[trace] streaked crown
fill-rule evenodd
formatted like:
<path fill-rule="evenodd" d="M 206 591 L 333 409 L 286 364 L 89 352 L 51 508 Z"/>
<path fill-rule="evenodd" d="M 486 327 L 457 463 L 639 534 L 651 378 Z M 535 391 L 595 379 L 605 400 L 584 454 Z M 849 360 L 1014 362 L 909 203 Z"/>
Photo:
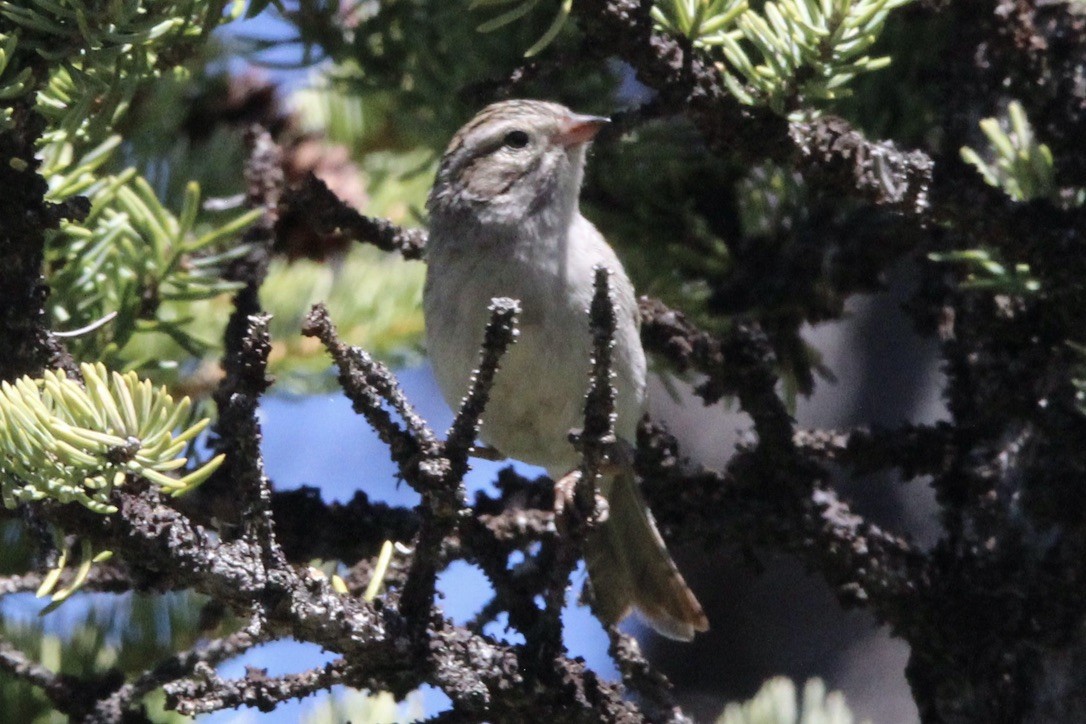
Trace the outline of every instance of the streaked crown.
<path fill-rule="evenodd" d="M 467 211 L 499 223 L 515 223 L 518 214 L 522 216 L 547 203 L 556 195 L 571 196 L 574 203 L 579 189 L 584 160 L 584 148 L 607 119 L 577 114 L 561 104 L 543 101 L 518 99 L 495 103 L 485 108 L 456 133 L 443 156 L 427 206 L 433 216 Z"/>

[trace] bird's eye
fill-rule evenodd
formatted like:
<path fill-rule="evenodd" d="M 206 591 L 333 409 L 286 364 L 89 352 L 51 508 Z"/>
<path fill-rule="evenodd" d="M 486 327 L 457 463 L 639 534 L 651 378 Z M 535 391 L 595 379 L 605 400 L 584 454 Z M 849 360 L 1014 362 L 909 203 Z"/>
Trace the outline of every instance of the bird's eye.
<path fill-rule="evenodd" d="M 528 133 L 520 130 L 515 130 L 508 133 L 503 140 L 503 145 L 511 148 L 518 149 L 523 148 L 528 145 L 530 139 Z"/>

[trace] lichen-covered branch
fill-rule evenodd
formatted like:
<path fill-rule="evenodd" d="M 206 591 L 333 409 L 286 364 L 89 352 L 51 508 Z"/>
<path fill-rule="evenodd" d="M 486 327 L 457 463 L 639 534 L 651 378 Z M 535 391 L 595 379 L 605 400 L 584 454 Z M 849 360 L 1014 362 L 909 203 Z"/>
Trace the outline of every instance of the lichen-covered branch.
<path fill-rule="evenodd" d="M 126 715 L 131 716 L 131 711 L 141 698 L 154 690 L 177 681 L 204 667 L 211 667 L 244 652 L 261 641 L 261 637 L 248 630 L 243 630 L 224 638 L 215 640 L 202 647 L 183 651 L 167 658 L 131 682 L 120 687 L 108 697 L 97 702 L 93 711 L 85 718 L 88 723 L 96 722 L 103 724 L 125 720 Z"/>
<path fill-rule="evenodd" d="M 234 535 L 243 520 L 261 528 L 260 535 L 271 536 L 268 516 L 267 483 L 260 454 L 260 429 L 255 417 L 259 398 L 271 384 L 265 373 L 270 347 L 267 328 L 269 317 L 263 315 L 258 293 L 266 275 L 273 243 L 278 202 L 283 190 L 282 151 L 265 129 L 255 126 L 246 133 L 250 154 L 245 171 L 247 185 L 246 202 L 251 208 L 263 210 L 260 218 L 248 229 L 240 242 L 247 252 L 232 263 L 225 274 L 226 278 L 244 285 L 234 296 L 234 306 L 224 334 L 223 378 L 213 395 L 218 411 L 218 418 L 212 429 L 212 448 L 227 455 L 224 464 L 202 488 L 190 506 L 200 505 L 205 519 L 217 518 L 224 523 L 226 535 Z M 240 509 L 244 506 L 255 506 L 261 512 L 251 515 Z"/>
<path fill-rule="evenodd" d="M 474 443 L 500 360 L 517 335 L 516 321 L 520 308 L 516 302 L 505 298 L 493 300 L 490 309 L 491 315 L 484 333 L 479 366 L 474 373 L 468 393 L 457 412 L 439 456 L 435 456 L 419 468 L 424 477 L 418 485 L 423 497 L 419 535 L 416 540 L 416 549 L 403 591 L 401 602 L 404 611 L 421 623 L 425 621 L 434 600 L 441 544 L 453 534 L 461 517 L 466 511 L 466 497 L 463 487 L 463 477 L 467 470 L 468 453 Z"/>
<path fill-rule="evenodd" d="M 364 351 L 344 345 L 338 338 L 326 307 L 322 303 L 313 307 L 305 322 L 302 333 L 319 339 L 329 351 L 339 370 L 339 382 L 356 411 L 363 415 L 389 448 L 392 458 L 406 479 L 418 484 L 420 479 L 415 471 L 421 459 L 438 455 L 438 441 L 404 396 L 393 376 L 386 366 L 374 360 Z M 386 402 L 398 413 L 405 426 L 401 426 L 383 406 Z"/>
<path fill-rule="evenodd" d="M 643 298 L 641 302 L 642 338 L 646 350 L 660 355 L 677 366 L 680 371 L 695 370 L 707 378 L 694 389 L 708 405 L 714 403 L 726 395 L 737 395 L 744 411 L 752 416 L 761 444 L 784 451 L 791 447 L 792 420 L 783 402 L 776 393 L 775 356 L 760 328 L 754 323 L 738 321 L 726 337 L 718 337 L 703 332 L 688 322 L 682 313 L 671 309 L 657 300 Z"/>
<path fill-rule="evenodd" d="M 582 456 L 581 466 L 556 485 L 555 518 L 558 535 L 545 543 L 540 557 L 545 561 L 547 571 L 543 590 L 544 610 L 538 624 L 536 645 L 549 657 L 562 650 L 562 632 L 561 613 L 565 603 L 569 579 L 578 560 L 582 558 L 585 538 L 598 521 L 597 499 L 598 481 L 605 465 L 610 462 L 618 443 L 614 430 L 615 418 L 615 391 L 613 383 L 613 358 L 617 317 L 611 283 L 612 270 L 598 265 L 594 271 L 594 292 L 589 311 L 589 327 L 592 338 L 592 363 L 585 403 L 583 428 L 574 435 L 574 444 Z"/>
<path fill-rule="evenodd" d="M 446 454 L 459 457 L 453 463 L 462 466 L 466 464 L 467 454 L 475 443 L 481 421 L 501 358 L 511 344 L 515 343 L 518 332 L 516 324 L 520 309 L 519 301 L 506 298 L 498 298 L 493 300 L 489 309 L 491 316 L 484 333 L 479 365 L 473 374 L 468 393 L 462 402 L 446 435 Z"/>
<path fill-rule="evenodd" d="M 276 571 L 280 581 L 270 588 L 259 564 L 261 553 L 250 540 L 221 541 L 164 503 L 151 489 L 140 494 L 118 490 L 116 497 L 119 512 L 104 525 L 100 517 L 68 508 L 54 513 L 67 529 L 104 540 L 125 558 L 181 586 L 194 588 L 240 613 L 249 611 L 254 604 L 264 606 L 265 630 L 316 643 L 343 656 L 355 670 L 375 687 L 403 695 L 425 682 L 443 688 L 459 709 L 494 716 L 529 716 L 532 711 L 568 712 L 567 707 L 582 708 L 585 717 L 603 702 L 604 711 L 632 712 L 617 690 L 595 679 L 577 684 L 585 698 L 571 700 L 561 696 L 541 702 L 522 689 L 520 667 L 515 650 L 454 626 L 439 616 L 430 619 L 427 632 L 432 644 L 421 651 L 410 643 L 403 619 L 392 609 L 376 607 L 334 592 L 328 581 L 289 569 Z M 561 660 L 556 664 L 564 670 L 578 672 L 580 664 Z M 491 662 L 481 669 L 479 661 Z"/>
<path fill-rule="evenodd" d="M 311 174 L 298 185 L 290 189 L 284 200 L 289 209 L 303 217 L 320 233 L 342 233 L 359 241 L 375 245 L 379 249 L 398 252 L 407 259 L 421 259 L 427 233 L 420 229 L 403 229 L 385 220 L 365 216 L 342 202 L 321 180 Z"/>
<path fill-rule="evenodd" d="M 341 659 L 322 667 L 305 672 L 277 677 L 268 677 L 266 670 L 249 668 L 242 679 L 226 680 L 218 676 L 210 666 L 202 662 L 196 666 L 195 677 L 189 680 L 166 685 L 168 703 L 180 713 L 189 716 L 244 706 L 253 707 L 263 712 L 273 711 L 280 703 L 297 698 L 301 698 L 342 683 L 345 677 L 345 662 Z"/>
<path fill-rule="evenodd" d="M 784 160 L 791 157 L 808 178 L 829 189 L 912 214 L 925 213 L 929 204 L 928 193 L 932 169 L 931 159 L 921 151 L 902 152 L 889 142 L 871 142 L 841 118 L 827 117 L 807 122 L 788 122 L 765 109 L 744 107 L 729 93 L 717 68 L 690 48 L 654 30 L 649 13 L 652 3 L 636 0 L 587 0 L 575 4 L 573 11 L 584 31 L 593 37 L 598 47 L 606 47 L 633 67 L 641 81 L 660 94 L 659 104 L 683 113 L 694 122 L 710 149 L 722 154 L 736 155 L 748 163 L 768 159 Z"/>
<path fill-rule="evenodd" d="M 606 627 L 609 642 L 609 654 L 615 662 L 622 676 L 624 684 L 641 698 L 648 717 L 652 721 L 673 724 L 692 724 L 692 720 L 685 715 L 675 701 L 669 681 L 661 674 L 655 670 L 644 656 L 636 639 L 630 635 L 622 633 L 615 625 Z"/>
<path fill-rule="evenodd" d="M 639 476 L 645 481 L 644 492 L 665 535 L 704 543 L 722 539 L 736 546 L 769 545 L 793 553 L 825 577 L 844 604 L 868 606 L 893 625 L 900 625 L 916 613 L 913 605 L 926 586 L 925 556 L 903 539 L 864 521 L 822 483 L 825 473 L 815 463 L 795 454 L 787 468 L 784 458 L 766 454 L 761 448 L 741 449 L 732 457 L 724 473 L 701 469 L 681 460 L 675 440 L 658 426 L 649 423 L 639 429 L 637 463 Z"/>

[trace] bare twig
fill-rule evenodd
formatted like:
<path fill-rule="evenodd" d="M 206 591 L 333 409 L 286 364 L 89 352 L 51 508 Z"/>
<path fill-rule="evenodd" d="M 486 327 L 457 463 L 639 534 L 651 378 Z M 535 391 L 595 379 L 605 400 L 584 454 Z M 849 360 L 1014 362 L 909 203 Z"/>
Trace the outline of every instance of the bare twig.
<path fill-rule="evenodd" d="M 433 479 L 424 489 L 420 531 L 402 599 L 402 609 L 418 621 L 426 621 L 425 613 L 432 605 L 437 574 L 438 552 L 443 542 L 455 531 L 459 516 L 467 506 L 462 481 L 467 469 L 467 458 L 475 440 L 501 358 L 517 337 L 516 320 L 520 307 L 514 300 L 499 298 L 493 300 L 489 308 L 490 318 L 484 333 L 479 366 L 473 375 L 471 386 L 448 432 L 441 456 L 426 463 Z"/>
<path fill-rule="evenodd" d="M 393 374 L 383 365 L 361 350 L 344 345 L 339 339 L 326 307 L 318 303 L 311 310 L 304 323 L 303 334 L 320 339 L 328 350 L 339 369 L 339 382 L 348 398 L 352 401 L 354 410 L 363 415 L 385 443 L 389 446 L 393 461 L 397 463 L 404 478 L 412 485 L 420 485 L 420 479 L 416 471 L 421 457 L 432 458 L 439 456 L 439 442 L 404 396 Z M 406 425 L 406 429 L 396 422 L 383 406 L 386 402 L 394 408 Z"/>
<path fill-rule="evenodd" d="M 234 261 L 223 276 L 228 279 L 241 282 L 245 285 L 236 295 L 234 301 L 235 308 L 225 331 L 225 353 L 223 363 L 228 379 L 234 371 L 231 367 L 231 356 L 239 349 L 248 328 L 248 317 L 261 312 L 259 289 L 266 275 L 272 247 L 275 240 L 275 224 L 278 217 L 278 206 L 283 190 L 284 177 L 282 163 L 282 150 L 273 140 L 267 130 L 259 126 L 252 126 L 246 136 L 250 154 L 245 170 L 247 186 L 246 202 L 249 207 L 263 209 L 263 214 L 247 231 L 242 240 L 247 250 L 247 254 Z"/>
<path fill-rule="evenodd" d="M 589 388 L 586 396 L 584 429 L 576 436 L 575 444 L 583 455 L 584 462 L 585 484 L 589 497 L 580 501 L 590 507 L 593 503 L 590 496 L 596 479 L 607 462 L 609 454 L 616 441 L 614 430 L 615 418 L 615 391 L 612 380 L 614 376 L 612 366 L 617 322 L 615 306 L 611 285 L 612 270 L 598 265 L 594 271 L 594 293 L 589 312 L 589 320 L 593 346 L 593 354 Z"/>
<path fill-rule="evenodd" d="M 283 201 L 291 210 L 306 219 L 318 232 L 327 233 L 341 232 L 362 242 L 372 244 L 385 251 L 396 251 L 408 259 L 421 259 L 426 240 L 426 232 L 420 229 L 403 229 L 385 220 L 366 217 L 340 200 L 321 180 L 310 173 L 303 182 L 289 191 Z"/>
<path fill-rule="evenodd" d="M 6 641 L 0 641 L 0 671 L 41 689 L 56 710 L 69 715 L 74 719 L 82 719 L 99 699 L 107 696 L 121 685 L 124 675 L 118 670 L 110 670 L 100 677 L 83 679 L 53 672 L 35 661 Z"/>
<path fill-rule="evenodd" d="M 215 640 L 204 646 L 174 654 L 140 676 L 134 681 L 123 686 L 111 695 L 97 703 L 94 710 L 87 718 L 88 724 L 96 723 L 105 724 L 124 720 L 126 712 L 144 696 L 154 690 L 189 675 L 199 666 L 212 667 L 221 662 L 239 655 L 258 643 L 262 640 L 247 629 L 224 638 Z"/>
<path fill-rule="evenodd" d="M 936 475 L 945 472 L 957 451 L 950 424 L 939 423 L 933 426 L 908 425 L 892 429 L 877 429 L 856 428 L 848 431 L 828 430 L 796 430 L 793 440 L 797 448 L 813 458 L 849 466 L 854 474 L 859 475 L 889 468 L 899 468 L 906 480 L 922 475 Z"/>
<path fill-rule="evenodd" d="M 484 333 L 479 365 L 473 374 L 470 388 L 446 434 L 445 455 L 451 459 L 456 458 L 456 465 L 466 465 L 467 456 L 478 452 L 474 445 L 480 423 L 500 361 L 510 345 L 514 343 L 518 334 L 516 323 L 521 308 L 518 301 L 506 298 L 495 298 L 489 308 L 490 320 Z"/>
<path fill-rule="evenodd" d="M 233 497 L 240 505 L 241 522 L 244 530 L 262 550 L 268 568 L 279 568 L 285 564 L 284 554 L 276 539 L 271 510 L 271 489 L 264 471 L 260 449 L 261 431 L 257 415 L 260 396 L 269 384 L 265 371 L 271 347 L 268 325 L 271 315 L 259 314 L 250 317 L 248 329 L 229 367 L 234 378 L 225 383 L 222 389 L 232 390 L 228 400 L 221 404 L 219 421 L 215 428 L 220 437 L 217 447 L 229 449 L 225 466 L 228 470 L 234 493 Z"/>
<path fill-rule="evenodd" d="M 52 698 L 59 694 L 67 694 L 67 689 L 60 680 L 58 675 L 40 664 L 33 661 L 25 654 L 7 642 L 0 641 L 0 669 L 11 675 L 24 680 L 42 689 Z"/>
<path fill-rule="evenodd" d="M 777 377 L 775 370 L 776 358 L 764 334 L 756 324 L 737 320 L 726 337 L 720 338 L 702 331 L 688 321 L 683 313 L 669 308 L 658 300 L 642 297 L 640 303 L 642 340 L 647 350 L 661 355 L 682 370 L 693 369 L 706 376 L 706 380 L 698 385 L 695 391 L 709 404 L 717 402 L 725 395 L 734 395 L 738 397 L 744 411 L 752 416 L 761 444 L 777 450 L 789 450 L 792 446 L 792 420 L 784 403 L 775 392 Z"/>
<path fill-rule="evenodd" d="M 245 172 L 247 187 L 246 200 L 248 207 L 262 209 L 262 216 L 246 231 L 242 242 L 247 252 L 231 264 L 223 276 L 244 285 L 235 295 L 233 309 L 224 333 L 223 378 L 213 395 L 219 414 L 212 431 L 211 443 L 216 452 L 227 454 L 224 463 L 200 489 L 188 506 L 199 506 L 202 519 L 218 519 L 224 535 L 235 536 L 243 522 L 263 518 L 261 535 L 270 535 L 270 522 L 267 518 L 266 481 L 259 449 L 260 431 L 255 416 L 259 398 L 271 384 L 265 372 L 270 346 L 267 330 L 268 317 L 263 315 L 258 293 L 266 275 L 275 236 L 278 203 L 283 185 L 282 151 L 265 129 L 255 125 L 245 134 L 250 153 Z M 242 482 L 242 494 L 238 495 L 238 481 Z M 279 555 L 272 546 L 268 554 Z"/>
<path fill-rule="evenodd" d="M 265 669 L 249 668 L 242 679 L 226 680 L 219 677 L 209 665 L 202 662 L 196 666 L 196 676 L 192 679 L 166 685 L 168 703 L 180 713 L 189 716 L 242 706 L 254 707 L 263 712 L 271 712 L 282 702 L 292 699 L 299 699 L 343 682 L 347 667 L 343 658 L 324 666 L 301 673 L 269 678 Z"/>
<path fill-rule="evenodd" d="M 584 538 L 597 520 L 596 501 L 597 481 L 615 445 L 615 392 L 612 380 L 612 357 L 616 324 L 616 314 L 611 288 L 611 270 L 599 265 L 594 272 L 594 295 L 589 311 L 589 323 L 593 341 L 591 377 L 585 403 L 584 428 L 573 439 L 582 456 L 581 468 L 566 478 L 573 483 L 571 489 L 556 489 L 555 508 L 559 537 L 545 543 L 540 557 L 546 561 L 546 579 L 543 593 L 544 611 L 539 623 L 538 641 L 534 642 L 541 650 L 540 658 L 547 661 L 562 650 L 562 631 L 561 616 L 570 575 L 583 552 Z M 566 487 L 560 480 L 558 488 Z"/>
<path fill-rule="evenodd" d="M 644 423 L 639 430 L 636 460 L 644 492 L 665 535 L 691 540 L 726 540 L 744 546 L 772 540 L 775 547 L 792 552 L 824 575 L 844 604 L 870 606 L 891 624 L 902 625 L 918 614 L 914 603 L 924 591 L 929 577 L 925 555 L 903 539 L 866 522 L 852 512 L 834 493 L 820 486 L 821 469 L 797 455 L 784 469 L 781 458 L 768 456 L 758 448 L 737 450 L 724 473 L 702 469 L 680 459 L 675 440 L 659 426 Z M 811 486 L 803 493 L 802 484 Z"/>
<path fill-rule="evenodd" d="M 460 538 L 464 559 L 479 566 L 490 582 L 494 592 L 494 605 L 500 610 L 508 613 L 509 625 L 536 641 L 541 613 L 534 601 L 536 596 L 543 591 L 546 581 L 542 566 L 526 557 L 526 561 L 510 570 L 507 566 L 510 552 L 522 549 L 516 542 L 501 538 L 479 517 L 466 517 L 460 524 Z M 547 665 L 536 657 L 529 657 L 534 673 L 536 665 Z M 551 538 L 556 533 L 551 523 L 546 530 L 546 538 Z M 485 623 L 486 613 L 480 613 L 476 623 Z"/>
<path fill-rule="evenodd" d="M 609 642 L 609 654 L 616 663 L 626 687 L 639 696 L 649 719 L 654 722 L 666 722 L 670 724 L 692 724 L 690 719 L 685 716 L 672 695 L 670 683 L 665 676 L 654 670 L 644 656 L 636 639 L 619 631 L 615 625 L 606 626 Z"/>

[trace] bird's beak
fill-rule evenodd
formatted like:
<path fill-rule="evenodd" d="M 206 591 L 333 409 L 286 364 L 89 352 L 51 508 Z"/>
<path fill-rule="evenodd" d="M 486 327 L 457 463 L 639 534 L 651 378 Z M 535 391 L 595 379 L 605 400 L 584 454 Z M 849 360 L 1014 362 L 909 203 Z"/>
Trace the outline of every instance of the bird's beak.
<path fill-rule="evenodd" d="M 561 122 L 558 130 L 554 137 L 554 141 L 563 146 L 569 147 L 579 145 L 592 140 L 603 126 L 611 122 L 605 117 L 575 114 L 571 114 L 568 118 Z"/>

